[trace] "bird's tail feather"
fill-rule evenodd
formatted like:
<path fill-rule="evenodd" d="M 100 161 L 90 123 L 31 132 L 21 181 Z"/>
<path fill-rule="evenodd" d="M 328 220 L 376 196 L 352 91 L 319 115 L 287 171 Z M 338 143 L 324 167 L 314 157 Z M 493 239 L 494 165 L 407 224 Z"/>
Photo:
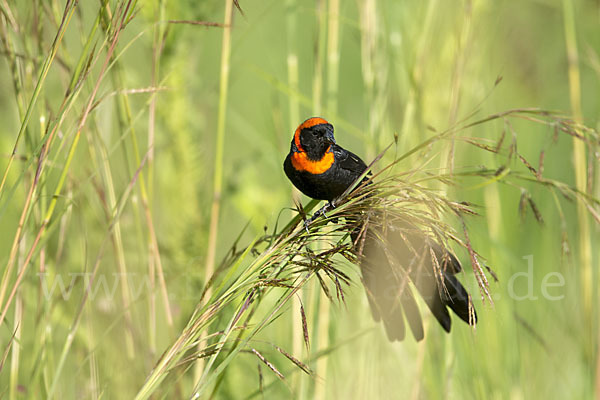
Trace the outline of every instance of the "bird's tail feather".
<path fill-rule="evenodd" d="M 405 337 L 405 318 L 416 340 L 423 339 L 423 325 L 419 310 L 411 289 L 411 283 L 415 287 L 440 325 L 449 333 L 451 326 L 451 319 L 447 308 L 451 308 L 464 322 L 474 325 L 477 319 L 469 294 L 454 275 L 461 270 L 460 264 L 454 255 L 447 252 L 413 227 L 406 224 L 395 223 L 392 228 L 378 231 L 373 226 L 363 229 L 355 228 L 351 235 L 357 250 L 365 287 L 374 319 L 383 321 L 388 338 L 392 341 L 401 340 Z"/>

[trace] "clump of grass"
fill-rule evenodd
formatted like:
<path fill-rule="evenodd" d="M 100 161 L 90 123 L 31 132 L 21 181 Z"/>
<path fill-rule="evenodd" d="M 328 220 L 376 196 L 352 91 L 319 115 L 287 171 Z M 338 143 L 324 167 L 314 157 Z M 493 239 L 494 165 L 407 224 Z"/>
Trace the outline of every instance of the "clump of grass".
<path fill-rule="evenodd" d="M 457 135 L 494 120 L 502 120 L 509 125 L 512 119 L 521 119 L 550 127 L 552 135 L 567 134 L 595 149 L 599 143 L 597 132 L 551 112 L 533 109 L 515 109 L 476 120 L 462 120 L 455 126 L 431 137 L 382 168 L 370 178 L 373 184 L 359 184 L 360 178 L 325 216 L 319 216 L 307 229 L 303 221 L 318 202 L 312 200 L 305 208 L 297 204 L 298 215 L 280 230 L 276 224 L 271 234 L 266 233 L 239 250 L 237 241 L 211 279 L 203 295 L 209 294 L 208 299 L 200 299 L 197 308 L 175 342 L 163 354 L 137 395 L 138 399 L 147 398 L 159 390 L 165 379 L 172 376 L 167 382 L 176 381 L 197 358 L 206 359 L 204 372 L 193 390 L 192 398 L 205 394 L 240 353 L 252 354 L 280 380 L 287 383 L 286 377 L 274 361 L 270 361 L 264 348 L 274 349 L 285 356 L 291 364 L 309 375 L 314 374 L 308 366 L 276 345 L 258 340 L 258 333 L 280 315 L 285 304 L 311 279 L 316 279 L 329 300 L 344 302 L 344 291 L 351 279 L 344 269 L 342 259 L 356 264 L 359 255 L 356 244 L 350 241 L 350 232 L 386 222 L 370 216 L 385 213 L 387 221 L 399 219 L 408 221 L 448 252 L 462 247 L 468 255 L 481 292 L 479 297 L 493 300 L 487 276 L 497 279 L 491 268 L 485 265 L 470 240 L 465 218 L 481 214 L 477 206 L 448 198 L 445 191 L 436 190 L 441 185 L 460 186 L 473 179 L 478 180 L 477 187 L 500 183 L 511 185 L 523 191 L 530 184 L 540 185 L 569 199 L 583 202 L 600 224 L 597 211 L 599 200 L 565 183 L 543 176 L 543 154 L 537 169 L 525 159 L 516 149 L 516 132 L 511 132 L 512 139 L 506 141 L 506 130 L 495 140 Z M 408 157 L 428 151 L 434 143 L 443 141 L 450 136 L 457 141 L 500 156 L 500 166 L 493 168 L 458 168 L 452 172 L 426 167 L 433 156 L 425 157 L 422 164 L 408 171 L 397 172 L 394 166 Z M 528 196 L 526 202 L 541 223 L 542 218 L 532 198 Z M 277 297 L 273 305 L 258 312 L 261 302 L 271 296 Z M 309 346 L 306 318 L 302 313 L 302 335 Z M 448 221 L 453 219 L 462 229 L 456 230 Z M 201 333 L 206 330 L 210 333 L 199 343 Z M 262 388 L 263 372 L 259 373 Z"/>
<path fill-rule="evenodd" d="M 29 396 L 53 397 L 62 394 L 61 381 L 66 374 L 74 345 L 86 329 L 80 329 L 83 319 L 98 323 L 87 307 L 93 297 L 93 285 L 98 277 L 112 272 L 102 268 L 102 262 L 112 243 L 117 274 L 122 277 L 132 274 L 126 263 L 126 235 L 121 234 L 120 216 L 131 203 L 137 216 L 141 204 L 135 200 L 139 188 L 145 221 L 148 238 L 149 278 L 158 277 L 168 323 L 172 322 L 148 192 L 144 178 L 146 163 L 154 149 L 152 140 L 143 148 L 134 127 L 141 113 L 134 114 L 128 95 L 159 92 L 157 78 L 149 88 L 126 90 L 120 63 L 126 51 L 141 35 L 127 39 L 125 31 L 138 14 L 137 1 L 127 0 L 90 5 L 71 0 L 66 2 L 36 3 L 26 7 L 4 2 L 2 6 L 0 40 L 11 69 L 20 123 L 11 152 L 3 166 L 0 184 L 0 216 L 9 220 L 4 212 L 17 210 L 20 216 L 17 224 L 5 227 L 12 240 L 0 283 L 0 320 L 15 340 L 7 341 L 6 356 L 11 348 L 9 393 L 11 398 L 17 396 L 23 376 L 27 376 Z M 69 264 L 78 240 L 93 241 L 85 235 L 71 235 L 71 214 L 88 187 L 98 198 L 105 225 L 99 246 L 94 248 L 91 265 L 80 259 L 76 268 Z M 81 297 L 70 312 L 54 315 L 55 307 L 61 308 L 68 298 L 62 301 L 44 295 L 42 285 L 27 285 L 36 274 L 35 267 L 39 276 L 84 273 L 90 279 L 81 285 L 82 280 L 72 281 L 67 290 L 83 286 Z M 114 148 L 110 149 L 100 133 L 97 112 L 117 94 L 117 108 L 122 137 L 116 139 L 125 156 L 125 169 L 114 160 Z M 132 360 L 141 337 L 135 337 L 136 317 L 127 278 L 120 281 L 124 321 L 127 327 L 124 331 L 127 357 Z M 79 46 L 72 46 L 73 25 L 79 23 L 82 27 Z M 86 145 L 91 162 L 78 169 L 80 153 Z M 113 180 L 114 173 L 122 173 L 127 172 L 124 188 Z M 63 82 L 57 104 L 53 101 L 56 94 L 50 89 Z M 89 328 L 91 340 L 83 346 L 92 353 L 93 328 Z M 55 36 L 43 35 L 48 25 L 56 28 Z M 85 215 L 92 207 L 85 201 L 85 206 L 77 211 Z M 150 348 L 155 347 L 154 331 L 150 330 Z M 96 357 L 91 357 L 90 368 L 97 371 Z M 98 375 L 92 374 L 92 386 L 98 388 Z M 17 200 L 23 187 L 26 194 L 20 205 Z M 149 319 L 156 318 L 156 310 L 151 306 Z M 32 342 L 34 346 L 21 349 L 22 344 Z M 24 325 L 30 334 L 21 337 Z M 54 240 L 58 241 L 58 251 L 53 251 Z M 37 128 L 33 122 L 37 116 L 40 122 Z M 110 79 L 117 88 L 111 92 Z M 31 90 L 24 82 L 33 81 Z M 4 24 L 10 15 L 10 27 Z M 32 368 L 25 374 L 27 364 Z M 87 175 L 82 180 L 79 172 Z M 65 255 L 65 246 L 71 254 Z"/>

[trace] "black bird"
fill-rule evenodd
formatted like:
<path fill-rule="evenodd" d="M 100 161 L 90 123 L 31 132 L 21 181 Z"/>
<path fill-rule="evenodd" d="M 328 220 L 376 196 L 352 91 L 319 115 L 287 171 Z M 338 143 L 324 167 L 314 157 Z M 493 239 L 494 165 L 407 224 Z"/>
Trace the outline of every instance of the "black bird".
<path fill-rule="evenodd" d="M 424 335 L 421 317 L 409 281 L 414 285 L 437 320 L 446 331 L 450 332 L 451 322 L 448 308 L 452 309 L 463 321 L 475 326 L 477 318 L 468 293 L 455 276 L 462 268 L 456 257 L 423 233 L 420 229 L 410 222 L 399 218 L 392 220 L 381 211 L 371 216 L 366 230 L 355 224 L 350 233 L 360 265 L 364 284 L 372 313 L 376 321 L 382 320 L 390 341 L 403 340 L 405 336 L 405 317 L 416 340 L 421 340 Z M 333 126 L 322 118 L 314 117 L 306 120 L 297 128 L 291 143 L 291 149 L 284 162 L 284 171 L 292 183 L 304 194 L 314 199 L 327 200 L 330 204 L 363 174 L 367 167 L 360 157 L 336 144 Z"/>

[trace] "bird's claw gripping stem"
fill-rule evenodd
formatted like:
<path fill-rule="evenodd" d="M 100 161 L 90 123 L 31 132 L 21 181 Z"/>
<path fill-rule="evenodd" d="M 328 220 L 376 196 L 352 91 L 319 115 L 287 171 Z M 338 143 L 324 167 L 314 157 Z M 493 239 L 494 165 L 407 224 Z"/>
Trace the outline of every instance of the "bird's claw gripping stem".
<path fill-rule="evenodd" d="M 309 233 L 309 227 L 318 217 L 322 215 L 326 218 L 328 218 L 326 214 L 328 211 L 335 208 L 335 205 L 331 202 L 329 202 L 326 204 L 318 210 L 308 219 L 304 221 L 304 224 L 306 232 Z"/>

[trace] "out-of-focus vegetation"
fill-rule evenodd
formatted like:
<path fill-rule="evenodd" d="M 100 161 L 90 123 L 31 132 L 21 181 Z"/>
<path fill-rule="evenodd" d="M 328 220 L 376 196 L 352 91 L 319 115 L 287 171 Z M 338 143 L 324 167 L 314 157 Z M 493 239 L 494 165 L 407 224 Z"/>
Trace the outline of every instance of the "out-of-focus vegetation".
<path fill-rule="evenodd" d="M 543 0 L 514 2 L 472 1 L 317 0 L 253 1 L 14 1 L 0 0 L 0 110 L 0 237 L 0 398 L 187 398 L 198 392 L 206 398 L 557 398 L 590 398 L 600 393 L 598 254 L 600 209 L 597 137 L 600 76 L 600 5 L 595 1 Z M 480 217 L 448 218 L 460 240 L 470 240 L 487 274 L 493 304 L 480 293 L 465 247 L 454 246 L 467 271 L 459 277 L 471 290 L 480 319 L 475 331 L 455 318 L 449 336 L 428 316 L 425 341 L 390 344 L 370 314 L 357 267 L 341 257 L 332 257 L 332 280 L 318 281 L 315 269 L 294 267 L 287 257 L 295 252 L 308 259 L 331 244 L 297 226 L 293 232 L 282 229 L 296 216 L 292 187 L 281 169 L 294 130 L 307 116 L 321 115 L 335 125 L 337 142 L 369 161 L 394 142 L 374 168 L 375 172 L 402 156 L 392 172 L 419 171 L 405 177 L 455 201 L 473 203 Z M 334 282 L 338 270 L 352 279 L 342 299 Z M 522 111 L 466 126 L 514 108 Z"/>

